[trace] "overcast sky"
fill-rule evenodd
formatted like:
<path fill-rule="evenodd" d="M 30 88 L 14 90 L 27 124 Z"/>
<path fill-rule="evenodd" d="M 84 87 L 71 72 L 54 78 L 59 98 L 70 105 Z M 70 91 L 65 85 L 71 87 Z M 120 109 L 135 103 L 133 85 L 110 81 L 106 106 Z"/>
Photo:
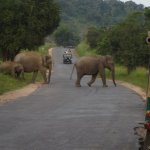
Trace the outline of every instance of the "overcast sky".
<path fill-rule="evenodd" d="M 142 4 L 146 7 L 150 6 L 150 0 L 131 0 L 137 4 Z M 130 1 L 128 0 L 120 0 L 125 2 L 126 1 Z"/>

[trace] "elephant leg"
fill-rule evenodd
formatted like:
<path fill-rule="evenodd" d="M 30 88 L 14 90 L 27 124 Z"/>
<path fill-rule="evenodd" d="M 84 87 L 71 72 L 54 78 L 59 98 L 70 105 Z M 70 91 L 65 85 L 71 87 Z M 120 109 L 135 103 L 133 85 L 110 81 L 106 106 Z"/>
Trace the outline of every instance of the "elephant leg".
<path fill-rule="evenodd" d="M 38 71 L 34 71 L 33 74 L 32 79 L 32 83 L 34 83 L 38 73 Z"/>
<path fill-rule="evenodd" d="M 76 87 L 81 87 L 81 86 L 80 82 L 83 76 L 84 75 L 77 75 Z"/>
<path fill-rule="evenodd" d="M 18 79 L 22 79 L 25 80 L 24 75 L 24 71 L 20 71 L 22 72 L 16 72 L 16 75 Z"/>
<path fill-rule="evenodd" d="M 24 71 L 22 71 L 21 74 L 23 80 L 25 80 L 24 73 Z"/>
<path fill-rule="evenodd" d="M 101 70 L 100 72 L 101 80 L 102 78 L 103 87 L 108 87 L 108 84 L 107 86 L 106 81 L 105 70 Z"/>
<path fill-rule="evenodd" d="M 18 79 L 22 78 L 21 77 L 22 72 L 20 72 L 16 71 L 15 74 L 16 74 L 16 78 Z"/>
<path fill-rule="evenodd" d="M 16 69 L 14 66 L 11 68 L 11 75 L 16 78 L 17 78 Z"/>
<path fill-rule="evenodd" d="M 46 78 L 47 69 L 43 68 L 40 70 L 40 72 L 42 75 L 45 83 L 47 83 L 47 76 Z"/>
<path fill-rule="evenodd" d="M 51 76 L 52 64 L 51 64 L 49 68 L 48 73 L 47 80 L 48 78 L 47 83 L 50 83 Z"/>
<path fill-rule="evenodd" d="M 16 72 L 16 78 L 19 79 L 20 79 L 20 75 L 21 73 L 20 72 Z"/>
<path fill-rule="evenodd" d="M 49 70 L 48 73 L 48 79 L 47 83 L 50 83 L 51 74 L 51 70 Z"/>
<path fill-rule="evenodd" d="M 91 79 L 90 82 L 87 83 L 90 88 L 93 82 L 94 83 L 96 79 L 97 74 L 94 75 L 93 74 Z"/>

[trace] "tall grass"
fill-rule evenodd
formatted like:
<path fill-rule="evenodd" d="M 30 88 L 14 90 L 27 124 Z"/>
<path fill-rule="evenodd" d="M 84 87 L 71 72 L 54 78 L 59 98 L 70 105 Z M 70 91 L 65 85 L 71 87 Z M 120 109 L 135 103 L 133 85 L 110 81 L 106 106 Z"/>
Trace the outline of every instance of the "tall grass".
<path fill-rule="evenodd" d="M 31 83 L 32 75 L 32 73 L 25 73 L 24 76 L 25 76 L 25 80 L 21 79 L 17 79 L 9 75 L 0 74 L 0 95 L 6 92 L 18 89 L 23 87 Z M 39 73 L 36 79 L 36 82 L 41 82 L 43 80 L 41 74 Z"/>
<path fill-rule="evenodd" d="M 145 91 L 147 90 L 148 78 L 148 72 L 145 68 L 139 67 L 134 71 L 129 74 L 128 75 L 127 70 L 124 66 L 118 65 L 117 64 L 115 68 L 116 72 L 116 80 L 119 80 L 134 84 L 135 85 L 140 87 Z M 107 78 L 111 78 L 111 74 L 110 71 L 107 70 L 106 72 L 107 76 Z"/>

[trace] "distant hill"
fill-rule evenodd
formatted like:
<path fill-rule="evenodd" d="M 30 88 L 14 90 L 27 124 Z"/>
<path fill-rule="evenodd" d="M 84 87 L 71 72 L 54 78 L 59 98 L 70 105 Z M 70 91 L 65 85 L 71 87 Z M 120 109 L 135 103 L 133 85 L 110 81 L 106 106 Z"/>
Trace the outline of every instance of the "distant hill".
<path fill-rule="evenodd" d="M 67 25 L 73 28 L 71 29 L 80 29 L 78 30 L 85 28 L 89 26 L 108 26 L 113 25 L 120 22 L 130 13 L 134 11 L 143 11 L 144 7 L 143 5 L 139 5 L 131 1 L 125 2 L 125 3 L 118 0 L 56 0 L 59 4 L 61 8 L 61 15 L 62 23 L 69 24 Z"/>

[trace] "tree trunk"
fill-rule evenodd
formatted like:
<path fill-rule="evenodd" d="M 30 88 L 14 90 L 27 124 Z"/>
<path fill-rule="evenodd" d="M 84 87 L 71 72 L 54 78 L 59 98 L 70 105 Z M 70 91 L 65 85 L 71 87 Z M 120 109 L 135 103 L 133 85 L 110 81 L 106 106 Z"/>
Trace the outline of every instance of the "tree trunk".
<path fill-rule="evenodd" d="M 3 50 L 2 53 L 2 59 L 3 61 L 7 61 L 8 59 L 8 50 L 6 49 L 7 50 Z"/>

